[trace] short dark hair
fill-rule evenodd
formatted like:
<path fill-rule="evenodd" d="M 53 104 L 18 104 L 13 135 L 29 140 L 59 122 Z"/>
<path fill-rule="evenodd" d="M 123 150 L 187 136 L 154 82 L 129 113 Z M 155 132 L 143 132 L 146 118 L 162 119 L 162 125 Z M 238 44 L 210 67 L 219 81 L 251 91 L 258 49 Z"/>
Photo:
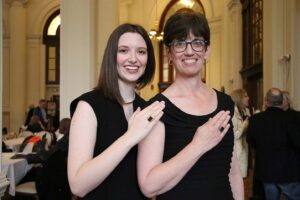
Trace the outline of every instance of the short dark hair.
<path fill-rule="evenodd" d="M 155 59 L 153 46 L 151 41 L 146 30 L 142 26 L 134 24 L 126 23 L 117 27 L 112 33 L 109 38 L 104 54 L 102 62 L 100 74 L 97 87 L 95 88 L 101 90 L 106 97 L 117 100 L 121 105 L 124 101 L 119 91 L 118 82 L 117 59 L 117 54 L 119 39 L 123 34 L 128 32 L 140 34 L 146 42 L 147 50 L 148 57 L 145 71 L 143 75 L 137 80 L 136 86 L 137 90 L 142 88 L 152 81 L 154 75 L 155 69 Z"/>
<path fill-rule="evenodd" d="M 166 46 L 170 47 L 170 45 L 175 39 L 179 40 L 183 40 L 186 39 L 190 32 L 194 34 L 195 36 L 199 37 L 203 37 L 206 42 L 207 47 L 210 43 L 210 29 L 208 23 L 208 22 L 205 16 L 199 13 L 191 12 L 186 13 L 182 13 L 178 12 L 180 13 L 176 13 L 169 18 L 166 23 L 164 29 L 164 42 Z"/>
<path fill-rule="evenodd" d="M 269 89 L 266 95 L 266 100 L 268 104 L 268 107 L 274 107 L 281 106 L 283 102 L 283 95 L 280 89 L 276 88 L 273 88 Z"/>

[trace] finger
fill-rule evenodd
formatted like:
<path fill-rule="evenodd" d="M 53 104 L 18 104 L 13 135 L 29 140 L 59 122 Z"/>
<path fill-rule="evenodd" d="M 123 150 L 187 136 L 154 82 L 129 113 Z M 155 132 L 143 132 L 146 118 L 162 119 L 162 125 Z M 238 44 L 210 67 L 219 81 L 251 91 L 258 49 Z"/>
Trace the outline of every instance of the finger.
<path fill-rule="evenodd" d="M 210 120 L 210 124 L 211 122 L 213 126 L 214 125 L 219 121 L 220 117 L 222 117 L 222 115 L 226 112 L 222 110 L 223 111 L 218 112 L 214 117 L 210 118 L 209 122 Z"/>
<path fill-rule="evenodd" d="M 163 111 L 161 111 L 154 117 L 153 117 L 151 121 L 148 120 L 151 125 L 153 125 L 157 123 L 163 115 Z"/>
<path fill-rule="evenodd" d="M 135 118 L 136 115 L 139 115 L 137 114 L 141 112 L 141 108 L 139 106 L 134 112 L 130 118 L 132 119 Z"/>
<path fill-rule="evenodd" d="M 221 131 L 221 136 L 224 137 L 224 136 L 228 131 L 230 127 L 230 124 L 227 124 L 224 128 L 222 132 Z"/>
<path fill-rule="evenodd" d="M 220 132 L 223 132 L 224 129 L 227 125 L 229 121 L 230 117 L 229 112 L 227 111 L 223 113 L 222 114 L 219 118 L 214 125 Z"/>

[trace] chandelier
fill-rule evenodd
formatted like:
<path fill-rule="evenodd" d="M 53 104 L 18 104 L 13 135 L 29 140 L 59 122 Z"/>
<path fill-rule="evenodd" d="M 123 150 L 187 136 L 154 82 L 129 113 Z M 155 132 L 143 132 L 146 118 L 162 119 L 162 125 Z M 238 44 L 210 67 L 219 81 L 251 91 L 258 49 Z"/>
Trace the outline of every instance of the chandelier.
<path fill-rule="evenodd" d="M 150 39 L 159 41 L 163 40 L 163 32 L 159 33 L 158 32 L 156 28 L 152 28 L 148 33 L 148 34 L 150 38 Z M 154 22 L 155 27 L 158 27 L 157 11 L 157 0 L 156 0 L 155 7 L 155 24 Z"/>

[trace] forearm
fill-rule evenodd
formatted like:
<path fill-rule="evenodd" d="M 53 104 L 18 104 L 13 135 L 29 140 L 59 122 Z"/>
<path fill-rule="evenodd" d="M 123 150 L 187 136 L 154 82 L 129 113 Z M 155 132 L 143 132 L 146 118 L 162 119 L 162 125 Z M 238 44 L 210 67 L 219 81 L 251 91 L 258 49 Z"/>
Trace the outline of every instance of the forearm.
<path fill-rule="evenodd" d="M 158 165 L 151 170 L 143 180 L 140 180 L 141 189 L 146 196 L 150 197 L 164 193 L 172 188 L 180 182 L 180 181 L 203 154 L 203 153 L 199 151 L 199 146 L 194 145 L 191 143 L 183 149 L 175 156 L 169 160 L 165 162 Z"/>
<path fill-rule="evenodd" d="M 235 200 L 244 200 L 244 185 L 242 176 L 241 172 L 236 155 L 236 150 L 234 147 L 234 151 L 233 153 L 231 167 L 229 175 L 229 179 L 233 196 Z"/>
<path fill-rule="evenodd" d="M 72 155 L 70 151 L 69 159 L 68 172 L 69 180 L 72 192 L 77 196 L 82 197 L 94 189 L 103 182 L 122 160 L 126 155 L 132 147 L 132 145 L 125 137 L 121 137 L 112 144 L 104 151 L 100 154 L 94 158 L 87 161 L 83 164 L 76 170 L 72 167 L 73 159 L 77 160 L 78 155 Z"/>

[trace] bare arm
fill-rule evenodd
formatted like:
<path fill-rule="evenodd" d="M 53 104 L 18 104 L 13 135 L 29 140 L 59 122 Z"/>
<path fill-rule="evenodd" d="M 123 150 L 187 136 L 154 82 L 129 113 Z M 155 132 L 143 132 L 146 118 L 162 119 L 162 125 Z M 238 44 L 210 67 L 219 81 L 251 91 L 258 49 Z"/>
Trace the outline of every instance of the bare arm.
<path fill-rule="evenodd" d="M 139 109 L 132 115 L 129 121 L 128 130 L 105 150 L 100 154 L 93 158 L 94 147 L 96 142 L 97 120 L 93 110 L 87 102 L 80 101 L 73 116 L 71 124 L 69 148 L 68 165 L 68 176 L 71 189 L 74 194 L 80 197 L 82 197 L 102 183 L 105 179 L 115 168 L 125 156 L 131 148 L 144 138 L 161 117 L 164 104 L 156 102 L 146 108 L 142 111 Z M 150 122 L 147 120 L 150 115 L 156 117 Z"/>
<path fill-rule="evenodd" d="M 235 147 L 233 153 L 232 158 L 231 167 L 229 175 L 229 179 L 233 196 L 235 200 L 244 200 L 244 187 L 242 175 L 239 166 L 236 154 L 236 149 Z"/>
<path fill-rule="evenodd" d="M 208 151 L 220 142 L 229 128 L 228 122 L 230 117 L 228 112 L 222 111 L 202 126 L 198 128 L 191 143 L 181 150 L 179 153 L 169 160 L 163 163 L 162 162 L 164 147 L 164 126 L 161 122 L 157 124 L 148 136 L 139 144 L 138 159 L 138 179 L 142 191 L 146 196 L 151 197 L 165 192 L 173 188 L 183 177 L 204 153 Z M 224 130 L 221 134 L 218 128 L 222 126 L 226 128 Z"/>

